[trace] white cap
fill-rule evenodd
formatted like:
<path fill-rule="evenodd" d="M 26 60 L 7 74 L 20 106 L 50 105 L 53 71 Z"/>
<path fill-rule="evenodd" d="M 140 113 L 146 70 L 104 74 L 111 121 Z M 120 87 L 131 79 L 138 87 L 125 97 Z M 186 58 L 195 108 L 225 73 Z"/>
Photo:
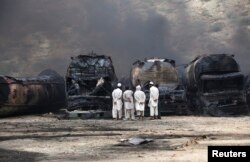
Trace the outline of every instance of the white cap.
<path fill-rule="evenodd" d="M 151 80 L 149 84 L 151 85 L 155 85 L 154 84 Z"/>
<path fill-rule="evenodd" d="M 122 85 L 123 84 L 119 83 L 118 82 L 117 87 L 121 87 Z"/>
<path fill-rule="evenodd" d="M 141 90 L 141 86 L 139 85 L 137 85 L 136 88 L 136 90 Z"/>

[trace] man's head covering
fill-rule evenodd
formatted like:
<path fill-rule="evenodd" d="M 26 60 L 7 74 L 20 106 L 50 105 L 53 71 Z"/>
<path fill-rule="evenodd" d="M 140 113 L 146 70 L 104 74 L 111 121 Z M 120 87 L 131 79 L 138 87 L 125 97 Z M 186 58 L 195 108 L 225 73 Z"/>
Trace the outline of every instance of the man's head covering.
<path fill-rule="evenodd" d="M 154 85 L 154 84 L 151 80 L 149 84 L 150 85 Z"/>
<path fill-rule="evenodd" d="M 136 90 L 141 90 L 141 86 L 139 85 L 137 85 L 136 88 Z"/>
<path fill-rule="evenodd" d="M 118 82 L 117 87 L 121 87 L 122 85 L 123 84 L 119 83 Z"/>

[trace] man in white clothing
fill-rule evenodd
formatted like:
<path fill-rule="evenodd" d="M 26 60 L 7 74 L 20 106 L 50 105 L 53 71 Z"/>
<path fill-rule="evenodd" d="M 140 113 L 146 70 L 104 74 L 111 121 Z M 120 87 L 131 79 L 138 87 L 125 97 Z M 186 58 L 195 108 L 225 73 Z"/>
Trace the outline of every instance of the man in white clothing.
<path fill-rule="evenodd" d="M 149 83 L 150 87 L 150 97 L 148 105 L 150 109 L 150 115 L 151 119 L 150 117 L 151 120 L 159 118 L 160 119 L 158 112 L 158 107 L 159 91 L 158 89 L 155 85 L 154 87 L 154 83 L 152 81 Z"/>
<path fill-rule="evenodd" d="M 125 119 L 128 120 L 126 119 L 130 119 L 134 120 L 135 119 L 134 112 L 134 106 L 133 95 L 133 91 L 128 89 L 130 88 L 128 87 L 126 87 L 126 89 L 123 94 L 124 107 L 125 111 Z"/>
<path fill-rule="evenodd" d="M 141 87 L 139 84 L 136 88 L 136 90 L 134 94 L 135 102 L 135 106 L 137 113 L 137 115 L 140 117 L 138 118 L 143 120 L 144 116 L 145 104 L 146 96 L 144 92 L 142 90 L 141 92 Z"/>
<path fill-rule="evenodd" d="M 123 106 L 122 99 L 122 94 L 121 85 L 122 87 L 121 83 L 118 83 L 117 86 L 117 88 L 113 90 L 112 95 L 113 100 L 113 104 L 112 113 L 113 119 L 118 120 L 118 119 L 121 120 L 122 118 L 122 104 Z"/>

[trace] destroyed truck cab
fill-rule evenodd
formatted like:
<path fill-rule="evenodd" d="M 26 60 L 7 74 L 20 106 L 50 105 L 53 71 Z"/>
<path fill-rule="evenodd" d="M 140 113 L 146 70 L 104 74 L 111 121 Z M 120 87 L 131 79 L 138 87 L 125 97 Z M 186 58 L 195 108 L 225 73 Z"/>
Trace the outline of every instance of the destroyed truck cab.
<path fill-rule="evenodd" d="M 241 73 L 240 68 L 233 55 L 221 54 L 212 54 L 210 55 L 203 55 L 199 56 L 192 61 L 186 68 L 186 94 L 188 103 L 192 111 L 198 114 L 210 115 L 215 116 L 220 116 L 247 113 L 248 109 L 247 110 L 244 92 L 244 75 Z"/>
<path fill-rule="evenodd" d="M 72 60 L 68 68 L 66 76 L 66 90 L 68 98 L 68 110 L 95 110 L 110 111 L 112 107 L 111 104 L 112 100 L 111 99 L 111 95 L 113 87 L 117 80 L 111 58 L 109 56 L 101 55 L 97 55 L 94 53 L 86 55 L 80 55 L 76 57 L 71 57 Z"/>
<path fill-rule="evenodd" d="M 161 113 L 161 115 L 168 115 L 173 114 L 180 115 L 187 114 L 187 106 L 185 103 L 185 93 L 184 88 L 179 82 L 178 74 L 175 65 L 175 60 L 165 59 L 151 58 L 153 59 L 145 59 L 145 61 L 136 61 L 133 65 L 131 72 L 131 77 L 130 75 L 132 87 L 134 88 L 138 85 L 141 85 L 142 89 L 146 94 L 148 102 L 149 98 L 149 81 L 153 81 L 156 86 L 158 87 L 160 95 L 159 98 L 159 110 Z M 146 113 L 150 109 L 146 108 Z"/>

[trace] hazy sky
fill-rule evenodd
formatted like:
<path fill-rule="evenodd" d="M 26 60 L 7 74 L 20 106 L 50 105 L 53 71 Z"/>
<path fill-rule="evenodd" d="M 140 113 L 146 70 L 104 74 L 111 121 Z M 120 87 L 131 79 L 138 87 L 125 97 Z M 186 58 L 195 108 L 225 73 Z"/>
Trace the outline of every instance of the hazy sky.
<path fill-rule="evenodd" d="M 135 60 L 153 56 L 166 58 L 175 59 L 178 65 L 190 62 L 196 55 L 208 53 L 234 53 L 244 72 L 248 72 L 247 66 L 250 60 L 250 20 L 249 15 L 250 5 L 249 1 L 234 0 L 221 2 L 218 0 L 194 0 L 188 1 L 172 0 L 79 0 L 0 0 L 0 74 L 5 75 L 23 76 L 34 75 L 47 68 L 51 68 L 59 72 L 60 74 L 65 75 L 67 67 L 70 61 L 70 56 L 75 56 L 79 54 L 86 54 L 92 50 L 100 54 L 105 54 L 112 57 L 115 67 L 118 76 L 128 75 L 132 64 Z"/>

